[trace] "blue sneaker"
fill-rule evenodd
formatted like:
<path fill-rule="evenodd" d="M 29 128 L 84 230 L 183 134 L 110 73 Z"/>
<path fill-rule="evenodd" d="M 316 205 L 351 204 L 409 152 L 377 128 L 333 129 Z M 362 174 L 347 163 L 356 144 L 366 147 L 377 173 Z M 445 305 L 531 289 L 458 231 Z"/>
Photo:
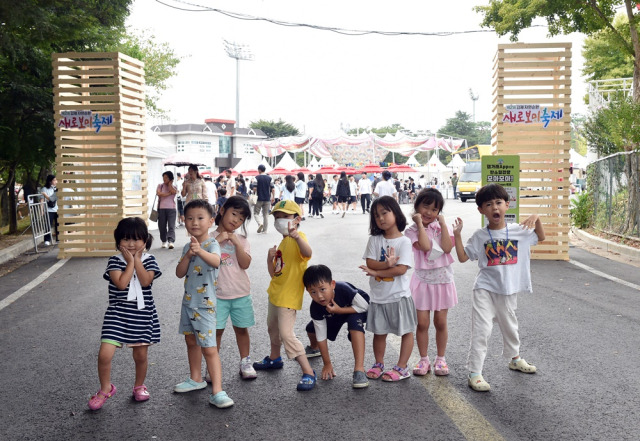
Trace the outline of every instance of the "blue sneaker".
<path fill-rule="evenodd" d="M 279 369 L 283 368 L 284 363 L 281 356 L 273 360 L 267 355 L 262 361 L 253 363 L 254 370 L 262 370 Z"/>
<path fill-rule="evenodd" d="M 202 389 L 206 388 L 207 384 L 207 381 L 197 382 L 190 378 L 185 381 L 174 386 L 174 392 L 179 393 L 184 393 Z"/>
<path fill-rule="evenodd" d="M 316 377 L 315 370 L 313 375 L 305 374 L 303 374 L 303 375 L 297 386 L 297 390 L 300 391 L 307 391 L 311 390 L 315 387 L 316 383 Z"/>
<path fill-rule="evenodd" d="M 218 408 L 226 408 L 230 407 L 234 405 L 234 401 L 229 397 L 225 391 L 221 391 L 216 394 L 210 394 L 209 401 L 210 403 Z"/>

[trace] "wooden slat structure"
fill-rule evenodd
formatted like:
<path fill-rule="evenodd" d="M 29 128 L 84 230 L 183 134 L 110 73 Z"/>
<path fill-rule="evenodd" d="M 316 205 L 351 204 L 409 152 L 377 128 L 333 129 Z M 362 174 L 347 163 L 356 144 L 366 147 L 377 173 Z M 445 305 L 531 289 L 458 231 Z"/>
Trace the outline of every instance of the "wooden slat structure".
<path fill-rule="evenodd" d="M 545 228 L 546 240 L 533 248 L 532 259 L 568 260 L 570 219 L 569 154 L 571 135 L 571 61 L 572 43 L 545 43 L 537 44 L 515 43 L 511 44 L 500 44 L 494 60 L 494 84 L 492 135 L 492 147 L 496 154 L 519 154 L 521 167 L 520 184 L 520 220 L 534 213 L 540 215 Z M 538 113 L 542 118 L 536 118 L 526 111 Z M 545 129 L 546 117 L 550 117 Z M 517 108 L 524 109 L 519 114 Z"/>
<path fill-rule="evenodd" d="M 59 258 L 97 256 L 109 256 L 116 253 L 113 231 L 121 218 L 137 216 L 147 220 L 147 167 L 145 125 L 144 63 L 120 53 L 58 53 L 52 55 L 56 157 L 56 171 L 58 182 L 59 229 L 60 233 Z"/>

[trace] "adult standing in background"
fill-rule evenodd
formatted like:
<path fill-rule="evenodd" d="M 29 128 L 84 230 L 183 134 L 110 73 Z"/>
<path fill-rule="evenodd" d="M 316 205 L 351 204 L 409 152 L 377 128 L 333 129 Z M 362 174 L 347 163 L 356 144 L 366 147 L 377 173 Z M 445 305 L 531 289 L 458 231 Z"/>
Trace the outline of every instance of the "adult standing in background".
<path fill-rule="evenodd" d="M 451 179 L 451 184 L 453 188 L 453 198 L 456 199 L 457 199 L 457 186 L 459 178 L 458 177 L 456 172 L 454 172 Z"/>
<path fill-rule="evenodd" d="M 295 195 L 296 187 L 295 180 L 294 176 L 290 175 L 286 175 L 284 184 L 281 188 L 281 195 L 280 200 L 288 200 L 295 201 Z"/>
<path fill-rule="evenodd" d="M 351 210 L 355 215 L 355 211 L 357 200 L 357 184 L 353 175 L 349 176 L 350 199 Z"/>
<path fill-rule="evenodd" d="M 184 180 L 181 194 L 185 205 L 189 202 L 196 199 L 201 199 L 208 200 L 206 184 L 204 180 L 200 174 L 197 165 L 191 164 L 188 169 L 188 173 Z"/>
<path fill-rule="evenodd" d="M 175 184 L 177 191 L 177 200 L 176 198 L 178 217 L 178 226 L 183 225 L 184 221 L 184 206 L 182 198 L 182 190 L 184 181 L 182 177 L 181 173 L 178 172 Z"/>
<path fill-rule="evenodd" d="M 235 195 L 236 193 L 236 183 L 235 179 L 232 178 L 232 170 L 228 169 L 224 171 L 227 179 L 227 183 L 226 186 L 227 192 L 226 197 L 229 198 Z"/>
<path fill-rule="evenodd" d="M 162 248 L 174 249 L 175 238 L 176 202 L 175 197 L 177 193 L 177 189 L 173 182 L 174 178 L 172 171 L 165 171 L 162 175 L 163 183 L 159 184 L 157 188 L 156 193 L 159 199 L 158 206 L 158 227 L 162 244 Z"/>
<path fill-rule="evenodd" d="M 358 194 L 360 197 L 363 215 L 369 212 L 371 204 L 371 199 L 372 187 L 371 180 L 368 178 L 367 173 L 363 172 L 361 178 L 358 183 Z"/>
<path fill-rule="evenodd" d="M 322 212 L 322 208 L 324 201 L 325 185 L 326 185 L 321 173 L 317 173 L 315 177 L 313 190 L 310 196 L 313 201 L 313 213 L 317 217 L 324 218 Z"/>
<path fill-rule="evenodd" d="M 57 188 L 56 189 L 57 182 L 56 175 L 47 175 L 45 186 L 41 189 L 41 193 L 44 197 L 47 203 L 47 211 L 52 232 L 55 232 L 56 242 L 59 242 L 58 227 L 58 213 L 57 194 L 56 196 Z M 44 245 L 49 246 L 53 242 L 51 233 L 47 233 L 44 238 Z"/>
<path fill-rule="evenodd" d="M 350 191 L 349 182 L 346 175 L 346 171 L 342 171 L 339 178 L 337 182 L 336 191 L 337 201 L 339 206 L 342 211 L 342 216 L 344 219 L 350 198 Z"/>
<path fill-rule="evenodd" d="M 212 176 L 205 176 L 204 180 L 207 191 L 207 199 L 211 205 L 215 205 L 217 201 L 218 197 L 217 190 L 215 185 L 212 180 Z"/>
<path fill-rule="evenodd" d="M 244 178 L 241 173 L 236 178 L 236 189 L 237 193 L 236 194 L 241 196 L 246 199 L 248 199 L 248 195 L 247 188 Z"/>
<path fill-rule="evenodd" d="M 313 215 L 313 202 L 311 196 L 313 189 L 315 186 L 314 179 L 314 175 L 309 173 L 308 178 L 307 184 L 308 204 L 308 213 L 311 218 Z"/>
<path fill-rule="evenodd" d="M 397 200 L 398 198 L 398 194 L 395 186 L 391 180 L 391 173 L 387 170 L 382 171 L 382 179 L 375 187 L 374 192 L 374 196 L 379 197 L 386 196 L 390 196 Z"/>
<path fill-rule="evenodd" d="M 302 215 L 302 220 L 306 220 L 305 213 L 304 204 L 307 190 L 307 186 L 304 180 L 304 174 L 301 172 L 297 172 L 297 180 L 295 183 L 295 188 L 294 201 L 301 207 Z"/>
<path fill-rule="evenodd" d="M 256 185 L 257 201 L 254 207 L 254 217 L 259 226 L 257 232 L 260 233 L 267 233 L 268 229 L 268 217 L 273 197 L 273 187 L 272 178 L 265 174 L 266 169 L 264 165 L 260 164 L 258 168 L 259 173 L 256 177 Z M 259 215 L 262 210 L 262 221 L 259 216 Z"/>

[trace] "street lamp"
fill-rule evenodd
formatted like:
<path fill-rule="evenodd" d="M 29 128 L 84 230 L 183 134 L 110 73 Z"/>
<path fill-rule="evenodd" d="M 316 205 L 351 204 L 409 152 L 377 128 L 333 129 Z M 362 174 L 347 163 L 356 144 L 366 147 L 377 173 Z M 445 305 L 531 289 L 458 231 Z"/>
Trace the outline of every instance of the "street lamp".
<path fill-rule="evenodd" d="M 469 94 L 471 99 L 473 102 L 473 122 L 475 123 L 476 120 L 475 115 L 475 104 L 478 99 L 479 99 L 479 95 L 475 95 L 474 96 L 473 91 L 470 87 L 469 92 Z"/>
<path fill-rule="evenodd" d="M 223 39 L 225 50 L 228 56 L 236 60 L 236 128 L 240 127 L 239 114 L 239 60 L 254 61 L 254 56 L 249 46 L 246 45 L 228 41 Z"/>

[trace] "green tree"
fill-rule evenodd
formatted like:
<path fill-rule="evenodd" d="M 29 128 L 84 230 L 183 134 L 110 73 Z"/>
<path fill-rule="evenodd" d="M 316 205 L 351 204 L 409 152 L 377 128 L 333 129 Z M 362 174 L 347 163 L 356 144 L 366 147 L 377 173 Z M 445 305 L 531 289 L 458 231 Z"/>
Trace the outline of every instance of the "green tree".
<path fill-rule="evenodd" d="M 638 14 L 634 14 L 633 9 L 636 3 L 629 0 L 589 0 L 585 1 L 565 0 L 490 0 L 489 5 L 475 7 L 475 10 L 483 15 L 482 25 L 494 29 L 498 35 L 511 34 L 512 41 L 517 41 L 519 33 L 526 28 L 531 27 L 534 19 L 540 17 L 546 19 L 550 35 L 557 35 L 563 33 L 579 32 L 589 35 L 593 35 L 604 29 L 608 29 L 624 52 L 628 53 L 633 59 L 633 70 L 634 86 L 633 97 L 636 102 L 640 101 L 640 42 L 638 34 Z M 624 34 L 614 27 L 614 18 L 619 7 L 623 7 L 629 23 L 628 34 Z"/>
<path fill-rule="evenodd" d="M 299 130 L 294 126 L 279 119 L 277 122 L 272 120 L 262 120 L 252 121 L 249 125 L 250 128 L 262 130 L 268 138 L 272 139 L 275 138 L 300 135 Z"/>
<path fill-rule="evenodd" d="M 612 32 L 608 27 L 602 30 L 585 39 L 582 53 L 584 60 L 584 66 L 582 72 L 583 76 L 590 80 L 595 80 L 621 78 L 632 77 L 634 60 L 631 54 L 625 50 L 617 35 Z M 618 13 L 614 19 L 613 23 L 613 27 L 630 42 L 630 34 L 628 18 L 623 14 Z"/>
<path fill-rule="evenodd" d="M 139 31 L 129 28 L 125 33 L 121 33 L 118 41 L 106 50 L 120 52 L 143 62 L 145 67 L 145 83 L 147 87 L 147 92 L 145 98 L 146 111 L 152 116 L 157 117 L 167 116 L 166 110 L 159 108 L 157 104 L 162 94 L 167 88 L 167 83 L 170 78 L 176 75 L 176 69 L 181 60 L 167 42 L 158 42 L 154 35 L 145 30 Z"/>
<path fill-rule="evenodd" d="M 159 91 L 166 89 L 166 80 L 174 74 L 178 60 L 166 44 L 156 44 L 153 37 L 125 33 L 124 25 L 132 0 L 113 0 L 108 2 L 95 0 L 33 0 L 16 2 L 0 2 L 0 105 L 0 155 L 1 225 L 10 224 L 10 234 L 17 231 L 16 211 L 15 182 L 22 182 L 24 186 L 35 190 L 50 170 L 55 157 L 51 54 L 57 52 L 119 51 L 146 62 L 147 83 L 151 92 L 147 101 L 151 113 L 162 111 L 155 106 Z"/>

